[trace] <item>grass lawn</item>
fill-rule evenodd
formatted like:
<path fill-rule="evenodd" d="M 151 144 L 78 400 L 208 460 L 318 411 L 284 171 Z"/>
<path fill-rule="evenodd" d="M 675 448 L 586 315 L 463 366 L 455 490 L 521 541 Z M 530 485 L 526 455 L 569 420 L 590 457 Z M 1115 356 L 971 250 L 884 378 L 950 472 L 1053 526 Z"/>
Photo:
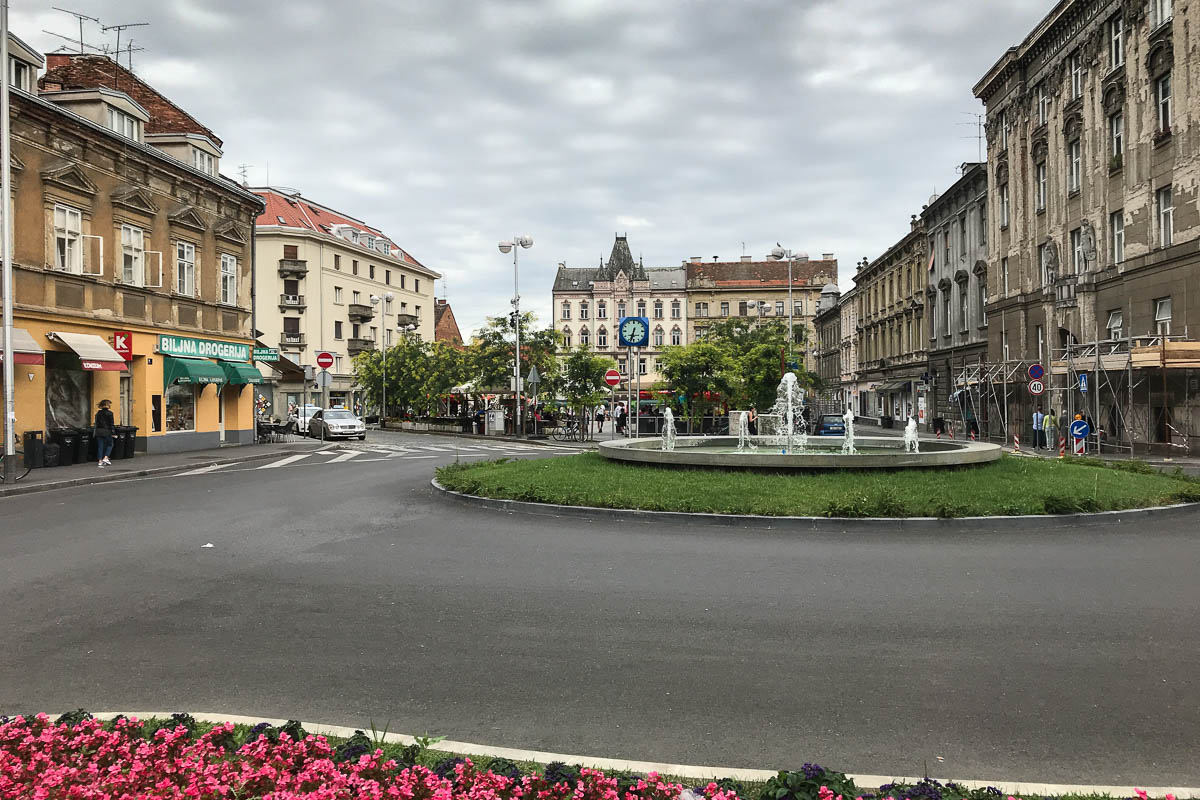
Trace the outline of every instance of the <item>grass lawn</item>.
<path fill-rule="evenodd" d="M 1116 510 L 1200 500 L 1200 481 L 1180 475 L 1163 475 L 1142 462 L 1105 462 L 1079 459 L 1060 461 L 1004 455 L 1000 461 L 984 465 L 945 469 L 926 469 L 790 472 L 675 468 L 613 462 L 593 453 L 536 460 L 505 460 L 448 465 L 437 470 L 440 483 L 451 490 L 494 498 L 573 505 L 684 512 L 845 517 L 969 516 L 1062 513 Z"/>

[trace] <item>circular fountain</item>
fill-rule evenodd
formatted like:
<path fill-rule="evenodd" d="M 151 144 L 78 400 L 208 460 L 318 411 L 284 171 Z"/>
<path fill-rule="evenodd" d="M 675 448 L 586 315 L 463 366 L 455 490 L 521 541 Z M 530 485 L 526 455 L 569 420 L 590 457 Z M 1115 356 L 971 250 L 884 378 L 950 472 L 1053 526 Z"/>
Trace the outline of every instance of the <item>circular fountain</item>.
<path fill-rule="evenodd" d="M 675 427 L 673 414 L 669 408 L 664 413 L 664 430 L 661 438 L 600 442 L 599 453 L 609 459 L 647 464 L 760 469 L 877 469 L 949 467 L 979 464 L 998 460 L 1003 452 L 999 445 L 977 442 L 945 440 L 919 440 L 916 421 L 910 417 L 902 437 L 864 437 L 855 435 L 853 414 L 848 408 L 843 417 L 845 432 L 841 437 L 810 435 L 804 413 L 804 391 L 796 385 L 795 374 L 786 373 L 778 388 L 776 402 L 769 413 L 757 416 L 760 435 L 750 435 L 748 411 L 730 411 L 730 436 L 678 436 Z"/>

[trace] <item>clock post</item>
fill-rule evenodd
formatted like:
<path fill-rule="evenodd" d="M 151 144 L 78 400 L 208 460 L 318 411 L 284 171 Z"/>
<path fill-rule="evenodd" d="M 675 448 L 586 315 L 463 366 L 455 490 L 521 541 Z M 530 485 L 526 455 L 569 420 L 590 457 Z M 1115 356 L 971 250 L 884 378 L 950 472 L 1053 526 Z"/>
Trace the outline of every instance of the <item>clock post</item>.
<path fill-rule="evenodd" d="M 620 319 L 618 329 L 619 345 L 628 348 L 628 362 L 630 370 L 637 370 L 637 389 L 636 402 L 633 395 L 634 389 L 634 381 L 630 378 L 628 389 L 630 397 L 630 405 L 627 418 L 632 420 L 635 439 L 639 433 L 639 422 L 641 379 L 640 365 L 637 359 L 642 349 L 648 344 L 649 336 L 649 319 L 645 317 L 625 317 Z"/>

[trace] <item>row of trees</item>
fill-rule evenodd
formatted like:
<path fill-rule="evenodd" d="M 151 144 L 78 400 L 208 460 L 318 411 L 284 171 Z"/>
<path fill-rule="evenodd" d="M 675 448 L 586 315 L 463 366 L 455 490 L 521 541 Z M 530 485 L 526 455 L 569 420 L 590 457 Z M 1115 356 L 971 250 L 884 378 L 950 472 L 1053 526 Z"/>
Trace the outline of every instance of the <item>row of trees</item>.
<path fill-rule="evenodd" d="M 661 396 L 686 416 L 697 418 L 713 412 L 716 406 L 769 408 L 773 403 L 782 372 L 787 333 L 784 321 L 731 318 L 713 321 L 704 340 L 690 344 L 665 348 L 658 361 L 663 381 L 643 388 L 669 392 Z M 389 414 L 401 410 L 429 416 L 440 413 L 440 401 L 458 387 L 467 386 L 470 395 L 509 394 L 513 352 L 511 317 L 493 317 L 470 345 L 460 349 L 441 342 L 427 342 L 408 336 L 389 349 L 364 352 L 354 359 L 355 373 L 370 406 L 378 408 L 383 400 L 385 383 Z M 559 333 L 551 329 L 534 330 L 535 317 L 528 312 L 520 317 L 523 377 L 535 365 L 541 378 L 537 393 L 540 400 L 562 399 L 577 412 L 606 403 L 610 395 L 603 374 L 616 365 L 614 360 L 581 346 L 561 357 Z M 813 378 L 799 366 L 795 370 L 801 386 L 813 386 Z M 798 350 L 802 352 L 803 338 L 798 327 Z"/>

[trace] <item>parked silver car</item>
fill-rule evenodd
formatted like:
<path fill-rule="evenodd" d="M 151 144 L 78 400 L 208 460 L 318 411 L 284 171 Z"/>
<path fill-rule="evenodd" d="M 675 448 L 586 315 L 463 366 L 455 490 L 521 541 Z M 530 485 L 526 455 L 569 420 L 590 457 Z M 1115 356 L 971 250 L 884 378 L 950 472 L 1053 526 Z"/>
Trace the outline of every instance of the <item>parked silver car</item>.
<path fill-rule="evenodd" d="M 316 412 L 308 422 L 308 434 L 321 440 L 340 438 L 352 438 L 356 437 L 360 440 L 365 440 L 366 435 L 365 423 L 349 411 L 344 409 L 324 409 Z"/>

